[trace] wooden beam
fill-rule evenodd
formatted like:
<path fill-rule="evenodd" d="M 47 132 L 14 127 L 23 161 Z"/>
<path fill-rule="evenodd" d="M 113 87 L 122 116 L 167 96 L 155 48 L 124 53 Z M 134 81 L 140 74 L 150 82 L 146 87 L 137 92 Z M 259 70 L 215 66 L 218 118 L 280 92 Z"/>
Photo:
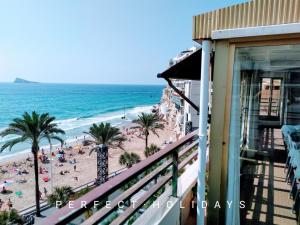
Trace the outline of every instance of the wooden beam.
<path fill-rule="evenodd" d="M 226 198 L 227 160 L 227 150 L 223 147 L 228 143 L 223 141 L 224 133 L 224 127 L 226 126 L 225 119 L 226 106 L 227 80 L 227 73 L 226 73 L 229 62 L 229 45 L 227 41 L 220 41 L 215 44 L 214 67 L 214 72 L 213 76 L 214 80 L 213 86 L 212 107 L 210 135 L 209 163 L 208 182 L 208 193 L 207 224 L 222 224 L 221 211 L 225 211 L 225 209 L 214 208 L 214 204 L 218 201 L 222 205 L 226 204 L 225 196 Z"/>

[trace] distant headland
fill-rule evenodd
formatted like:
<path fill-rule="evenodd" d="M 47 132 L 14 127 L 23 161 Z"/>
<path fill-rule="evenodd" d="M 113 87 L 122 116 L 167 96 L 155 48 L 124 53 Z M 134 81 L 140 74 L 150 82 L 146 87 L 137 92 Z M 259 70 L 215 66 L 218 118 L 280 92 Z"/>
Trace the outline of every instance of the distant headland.
<path fill-rule="evenodd" d="M 14 83 L 37 83 L 39 82 L 30 81 L 20 78 L 16 78 L 14 81 Z"/>

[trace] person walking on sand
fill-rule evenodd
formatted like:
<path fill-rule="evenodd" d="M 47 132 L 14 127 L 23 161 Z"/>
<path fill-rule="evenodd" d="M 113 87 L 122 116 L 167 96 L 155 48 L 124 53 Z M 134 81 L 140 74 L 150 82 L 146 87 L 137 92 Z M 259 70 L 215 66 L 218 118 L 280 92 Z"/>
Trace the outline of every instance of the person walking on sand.
<path fill-rule="evenodd" d="M 46 197 L 47 196 L 47 192 L 48 192 L 45 186 L 44 188 L 44 196 Z"/>
<path fill-rule="evenodd" d="M 13 205 L 10 198 L 9 197 L 7 205 L 10 211 L 12 209 Z"/>
<path fill-rule="evenodd" d="M 42 193 L 43 192 L 39 191 L 39 200 L 42 200 Z"/>
<path fill-rule="evenodd" d="M 74 168 L 74 172 L 76 172 L 76 167 L 77 169 L 76 164 L 72 167 Z"/>
<path fill-rule="evenodd" d="M 2 189 L 1 193 L 4 194 L 6 194 L 8 192 L 5 186 L 3 186 Z M 6 182 L 7 181 L 3 182 L 6 183 Z"/>

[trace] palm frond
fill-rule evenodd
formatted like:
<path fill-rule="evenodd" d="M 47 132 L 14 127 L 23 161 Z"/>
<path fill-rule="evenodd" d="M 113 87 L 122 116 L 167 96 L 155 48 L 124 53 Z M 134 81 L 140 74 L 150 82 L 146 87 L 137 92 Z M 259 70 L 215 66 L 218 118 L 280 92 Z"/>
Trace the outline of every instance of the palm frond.
<path fill-rule="evenodd" d="M 55 127 L 47 129 L 44 130 L 49 133 L 61 134 L 65 134 L 65 130 L 64 132 L 62 129 Z"/>
<path fill-rule="evenodd" d="M 133 119 L 133 123 L 138 124 L 137 128 L 142 128 L 143 130 L 144 135 L 148 135 L 150 131 L 156 135 L 158 136 L 157 129 L 163 129 L 164 127 L 162 123 L 160 123 L 160 118 L 158 114 L 154 113 L 140 113 L 142 114 L 138 115 L 138 119 L 134 120 Z"/>
<path fill-rule="evenodd" d="M 8 135 L 23 135 L 24 133 L 23 131 L 16 128 L 10 127 L 6 129 L 1 132 L 0 135 L 2 137 L 4 137 Z"/>
<path fill-rule="evenodd" d="M 0 136 L 14 135 L 19 136 L 16 139 L 9 141 L 2 146 L 2 150 L 9 147 L 10 149 L 16 144 L 20 142 L 29 141 L 34 145 L 35 149 L 38 149 L 39 143 L 42 139 L 46 139 L 49 143 L 51 139 L 63 142 L 62 138 L 57 135 L 60 134 L 64 134 L 64 132 L 61 128 L 60 130 L 55 122 L 54 124 L 55 117 L 50 117 L 48 113 L 41 114 L 41 115 L 34 111 L 30 115 L 27 111 L 21 116 L 23 117 L 13 119 L 8 128 L 1 132 Z"/>
<path fill-rule="evenodd" d="M 134 153 L 130 153 L 126 152 L 124 153 L 120 156 L 119 161 L 120 165 L 124 165 L 128 167 L 130 167 L 134 164 L 140 162 L 140 156 Z"/>
<path fill-rule="evenodd" d="M 121 143 L 125 141 L 126 140 L 124 136 L 123 137 L 119 129 L 119 128 L 111 126 L 111 124 L 109 123 L 100 123 L 99 125 L 95 124 L 94 124 L 90 127 L 89 132 L 84 132 L 89 135 L 93 138 L 93 140 L 97 145 L 104 144 L 110 146 L 121 146 Z"/>
<path fill-rule="evenodd" d="M 1 148 L 0 151 L 1 152 L 7 148 L 9 148 L 9 151 L 11 151 L 12 147 L 17 144 L 20 143 L 24 142 L 29 138 L 25 136 L 21 136 L 23 137 L 19 137 L 12 140 L 7 141 Z"/>
<path fill-rule="evenodd" d="M 64 139 L 60 137 L 55 135 L 51 135 L 50 138 L 50 142 L 48 143 L 51 143 L 51 139 L 54 140 L 59 141 L 61 144 L 62 147 L 64 143 Z"/>
<path fill-rule="evenodd" d="M 89 153 L 90 156 L 95 150 L 96 153 L 99 149 L 99 147 L 97 146 L 93 148 L 92 148 Z"/>

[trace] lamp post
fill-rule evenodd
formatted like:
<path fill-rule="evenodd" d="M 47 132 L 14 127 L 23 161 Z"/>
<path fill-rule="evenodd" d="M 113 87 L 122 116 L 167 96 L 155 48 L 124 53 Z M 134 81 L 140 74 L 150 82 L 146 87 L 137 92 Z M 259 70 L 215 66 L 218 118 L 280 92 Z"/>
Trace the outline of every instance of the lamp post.
<path fill-rule="evenodd" d="M 53 193 L 53 180 L 52 165 L 52 159 L 53 161 L 52 156 L 52 145 L 50 142 L 50 170 L 51 178 L 50 183 L 51 181 L 51 193 Z"/>

